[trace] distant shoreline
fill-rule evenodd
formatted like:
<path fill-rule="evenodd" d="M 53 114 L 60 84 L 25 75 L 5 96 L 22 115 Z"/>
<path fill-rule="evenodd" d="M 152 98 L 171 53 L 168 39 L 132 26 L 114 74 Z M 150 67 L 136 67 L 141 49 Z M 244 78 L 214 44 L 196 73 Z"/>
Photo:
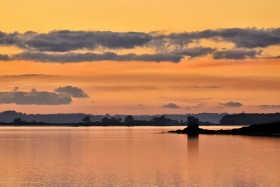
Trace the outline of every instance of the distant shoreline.
<path fill-rule="evenodd" d="M 70 124 L 46 124 L 42 125 L 32 124 L 23 124 L 25 125 L 11 124 L 7 123 L 3 124 L 0 123 L 0 128 L 3 127 L 176 127 L 180 126 L 184 127 L 188 126 L 184 124 L 185 125 L 86 125 L 80 124 L 82 125 Z M 231 125 L 213 124 L 209 125 L 200 125 L 204 127 L 219 126 L 227 127 L 230 126 L 237 126 L 235 127 L 242 126 L 249 126 L 247 125 L 236 125 L 238 124 Z"/>
<path fill-rule="evenodd" d="M 128 124 L 124 122 L 121 122 L 115 125 L 114 124 L 110 124 L 99 122 L 93 123 L 95 122 L 89 123 L 43 123 L 39 122 L 35 123 L 29 122 L 26 122 L 18 124 L 16 123 L 0 123 L 0 127 L 52 127 L 50 126 L 55 127 L 128 127 L 147 126 L 155 127 L 158 126 L 165 126 L 169 127 L 176 126 L 180 126 L 184 127 L 187 125 L 185 124 L 168 125 L 160 124 L 153 124 L 149 123 L 145 124 Z"/>

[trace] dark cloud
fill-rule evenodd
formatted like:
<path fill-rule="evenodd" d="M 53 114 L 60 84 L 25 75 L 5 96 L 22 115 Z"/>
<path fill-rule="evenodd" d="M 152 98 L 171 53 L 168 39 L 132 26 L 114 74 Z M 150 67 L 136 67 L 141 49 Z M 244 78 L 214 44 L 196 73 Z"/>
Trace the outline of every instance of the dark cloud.
<path fill-rule="evenodd" d="M 133 53 L 125 54 L 126 55 L 121 55 L 111 52 L 106 52 L 101 54 L 93 53 L 71 53 L 57 54 L 53 54 L 38 52 L 22 52 L 24 53 L 17 54 L 13 56 L 13 59 L 20 60 L 27 60 L 41 62 L 59 62 L 64 63 L 92 61 L 102 61 L 106 60 L 115 61 L 135 61 L 160 62 L 165 61 L 174 62 L 178 62 L 184 57 L 179 55 L 173 54 L 149 54 L 137 55 Z"/>
<path fill-rule="evenodd" d="M 5 54 L 0 54 L 0 61 L 3 60 L 1 61 L 5 61 L 9 60 L 9 56 Z"/>
<path fill-rule="evenodd" d="M 85 98 L 89 96 L 80 88 L 71 86 L 66 86 L 64 87 L 60 87 L 56 89 L 55 88 L 55 92 L 65 95 L 68 95 L 74 98 Z"/>
<path fill-rule="evenodd" d="M 157 40 L 164 41 L 165 43 L 169 43 L 169 45 L 175 45 L 179 47 L 192 42 L 202 39 L 211 39 L 230 42 L 234 43 L 237 47 L 248 48 L 267 47 L 273 45 L 280 45 L 280 28 L 270 29 L 245 28 L 229 28 L 227 29 L 207 30 L 195 32 L 173 33 L 169 35 L 161 35 L 156 37 Z"/>
<path fill-rule="evenodd" d="M 263 109 L 280 109 L 280 105 L 261 105 L 257 106 L 258 108 Z"/>
<path fill-rule="evenodd" d="M 172 62 L 176 63 L 181 61 L 185 56 L 189 56 L 191 58 L 207 55 L 214 50 L 210 48 L 204 48 L 200 47 L 198 48 L 191 48 L 180 51 L 176 51 L 164 53 L 150 54 L 142 54 L 138 55 L 133 53 L 123 54 L 124 55 L 117 54 L 113 52 L 97 53 L 61 53 L 63 54 L 36 52 L 25 52 L 17 54 L 10 58 L 12 60 L 27 60 L 39 62 L 58 62 L 65 63 L 82 62 L 89 61 L 87 62 L 100 61 L 106 61 L 104 60 L 113 61 L 134 61 L 157 62 Z"/>
<path fill-rule="evenodd" d="M 167 48 L 171 46 L 175 46 L 180 49 L 188 44 L 201 39 L 211 39 L 232 42 L 239 48 L 250 48 L 267 47 L 273 45 L 280 45 L 280 28 L 267 29 L 247 28 L 226 28 L 228 29 L 207 30 L 192 32 L 172 33 L 167 35 L 163 34 L 136 32 L 122 32 L 100 31 L 79 31 L 63 30 L 53 31 L 46 33 L 38 33 L 30 31 L 25 33 L 8 33 L 0 32 L 0 45 L 18 45 L 20 48 L 31 49 L 42 51 L 65 52 L 80 49 L 87 49 L 91 50 L 100 47 L 112 49 L 130 49 L 139 46 L 153 46 L 159 48 Z"/>
<path fill-rule="evenodd" d="M 279 45 L 280 43 L 280 28 L 274 29 L 257 29 L 253 28 L 249 29 L 234 28 L 230 29 L 224 29 L 220 31 L 218 31 L 221 37 L 225 40 L 232 42 L 236 45 L 236 47 L 252 48 L 263 47 L 267 47 L 273 45 Z"/>
<path fill-rule="evenodd" d="M 37 33 L 31 32 L 21 35 L 21 40 L 17 44 L 20 48 L 31 49 L 39 51 L 64 52 L 75 50 L 82 49 L 92 50 L 100 47 L 112 49 L 129 49 L 133 48 L 137 46 L 142 46 L 148 42 L 152 40 L 152 36 L 148 33 L 136 32 L 122 32 L 100 31 L 79 31 L 61 30 L 59 31 L 52 31 L 48 33 Z"/>
<path fill-rule="evenodd" d="M 72 101 L 71 97 L 57 93 L 52 92 L 40 91 L 34 89 L 29 92 L 25 92 L 14 90 L 16 91 L 10 92 L 0 92 L 0 103 L 3 104 L 9 104 L 28 105 L 55 105 L 70 104 Z"/>
<path fill-rule="evenodd" d="M 170 103 L 165 105 L 161 106 L 164 108 L 179 109 L 180 108 L 177 104 L 173 103 Z"/>
<path fill-rule="evenodd" d="M 163 61 L 178 62 L 185 57 L 193 58 L 213 54 L 213 59 L 234 59 L 236 60 L 248 58 L 257 58 L 261 49 L 274 45 L 280 45 L 280 28 L 268 29 L 246 28 L 229 28 L 225 29 L 207 30 L 193 32 L 188 32 L 165 34 L 156 33 L 132 32 L 91 31 L 79 31 L 63 30 L 53 31 L 46 33 L 38 33 L 30 31 L 25 33 L 8 33 L 0 32 L 0 45 L 6 46 L 13 45 L 18 47 L 25 52 L 9 56 L 4 54 L 0 55 L 0 60 L 29 60 L 41 62 L 73 62 L 96 61 L 108 60 L 119 61 L 136 61 L 159 62 Z M 199 44 L 201 39 L 206 39 L 225 42 L 230 42 L 235 45 L 234 49 L 226 49 L 222 51 L 207 47 L 197 47 L 191 48 L 189 44 L 194 43 Z M 147 47 L 151 49 L 155 49 L 157 53 L 151 54 L 144 54 L 138 55 L 133 53 L 123 54 L 118 54 L 113 50 L 122 49 L 134 49 L 137 47 Z M 86 53 L 78 53 L 77 50 L 84 50 Z M 280 58 L 271 56 L 270 58 Z M 105 52 L 111 50 L 114 52 Z"/>
<path fill-rule="evenodd" d="M 15 45 L 19 43 L 20 42 L 18 37 L 19 35 L 19 33 L 5 33 L 0 31 L 0 45 Z"/>
<path fill-rule="evenodd" d="M 0 92 L 0 103 L 3 104 L 7 104 L 28 105 L 62 105 L 69 104 L 72 102 L 72 98 L 76 97 L 77 98 L 82 98 L 86 96 L 86 94 L 79 88 L 69 86 L 72 87 L 65 90 L 69 92 L 62 92 L 56 91 L 57 89 L 53 92 L 43 91 L 38 91 L 35 89 L 30 90 L 32 91 L 27 92 L 19 91 L 19 88 L 17 87 L 11 92 Z"/>
<path fill-rule="evenodd" d="M 227 107 L 239 107 L 243 106 L 243 104 L 239 102 L 233 102 L 232 101 L 228 102 L 219 104 Z"/>
<path fill-rule="evenodd" d="M 247 58 L 256 58 L 257 55 L 261 53 L 255 50 L 246 50 L 236 49 L 232 49 L 234 50 L 217 51 L 216 50 L 213 54 L 213 58 L 216 59 L 228 59 L 241 60 Z"/>

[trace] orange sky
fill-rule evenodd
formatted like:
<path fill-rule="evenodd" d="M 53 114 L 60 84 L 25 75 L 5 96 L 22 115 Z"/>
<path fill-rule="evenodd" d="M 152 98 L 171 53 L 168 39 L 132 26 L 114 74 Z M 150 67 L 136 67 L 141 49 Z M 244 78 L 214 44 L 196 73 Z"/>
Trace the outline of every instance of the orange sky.
<path fill-rule="evenodd" d="M 228 59 L 214 60 L 209 55 L 192 59 L 185 58 L 178 63 L 166 62 L 145 62 L 129 61 L 125 62 L 111 61 L 66 63 L 42 62 L 36 62 L 25 60 L 0 61 L 0 92 L 11 92 L 16 86 L 22 91 L 28 91 L 34 87 L 38 90 L 51 92 L 56 88 L 69 85 L 83 89 L 90 97 L 79 99 L 74 98 L 72 103 L 67 105 L 32 105 L 0 104 L 0 111 L 9 110 L 15 110 L 28 113 L 60 113 L 79 112 L 97 114 L 157 114 L 162 113 L 239 112 L 279 112 L 280 108 L 279 96 L 280 86 L 280 59 L 259 58 L 255 59 L 233 60 Z M 280 1 L 274 0 L 238 0 L 234 1 L 228 0 L 219 1 L 201 0 L 197 1 L 175 0 L 170 1 L 148 0 L 138 0 L 134 1 L 124 0 L 104 0 L 100 1 L 88 0 L 81 1 L 73 0 L 48 1 L 16 0 L 0 0 L 0 27 L 3 33 L 33 31 L 46 33 L 50 31 L 64 29 L 90 31 L 125 31 L 144 32 L 159 31 L 165 33 L 191 31 L 199 31 L 207 29 L 230 28 L 236 27 L 241 28 L 253 27 L 260 28 L 279 28 L 280 6 Z M 0 46 L 0 54 L 16 54 L 23 50 L 13 46 Z M 279 44 L 264 49 L 263 55 L 280 55 Z M 241 107 L 230 107 L 221 105 L 230 101 L 241 103 Z M 175 103 L 179 108 L 169 108 L 161 107 L 169 103 Z M 130 49 L 129 52 L 142 52 L 148 49 Z M 211 46 L 215 45 L 222 46 L 222 44 L 213 44 L 206 40 L 205 45 Z M 259 107 L 262 105 L 268 105 L 273 107 Z M 127 51 L 116 50 L 120 53 Z"/>

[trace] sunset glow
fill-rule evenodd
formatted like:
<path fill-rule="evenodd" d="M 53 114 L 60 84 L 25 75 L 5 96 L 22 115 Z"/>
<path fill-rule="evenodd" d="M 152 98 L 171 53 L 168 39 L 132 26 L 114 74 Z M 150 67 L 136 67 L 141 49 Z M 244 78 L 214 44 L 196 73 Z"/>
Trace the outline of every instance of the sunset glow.
<path fill-rule="evenodd" d="M 98 1 L 86 0 L 81 2 L 76 0 L 46 1 L 32 1 L 2 0 L 0 4 L 0 21 L 1 25 L 0 46 L 0 111 L 13 110 L 28 113 L 68 113 L 115 114 L 175 114 L 210 112 L 226 112 L 230 113 L 251 112 L 265 113 L 278 112 L 280 108 L 279 96 L 280 86 L 280 35 L 279 14 L 280 1 L 273 0 L 263 1 L 218 1 L 214 2 L 209 0 L 191 1 L 174 0 L 170 1 L 130 1 L 126 0 L 116 1 L 110 0 Z M 41 92 L 55 93 L 56 88 L 69 86 L 81 89 L 86 93 L 86 97 L 72 97 L 71 102 L 61 104 L 21 103 L 8 100 L 8 95 L 17 92 L 22 92 L 37 94 Z M 174 103 L 177 107 L 163 107 Z M 262 40 L 257 40 L 262 36 Z"/>

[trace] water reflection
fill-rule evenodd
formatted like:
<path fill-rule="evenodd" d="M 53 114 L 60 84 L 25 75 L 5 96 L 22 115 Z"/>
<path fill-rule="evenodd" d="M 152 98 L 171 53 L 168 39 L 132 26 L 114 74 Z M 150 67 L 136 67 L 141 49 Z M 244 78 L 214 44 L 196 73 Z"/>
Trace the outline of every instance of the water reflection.
<path fill-rule="evenodd" d="M 208 135 L 191 136 L 163 133 L 158 133 L 168 129 L 163 129 L 159 127 L 137 127 L 133 128 L 129 127 L 94 127 L 90 128 L 67 128 L 37 129 L 31 128 L 21 129 L 0 129 L 0 186 L 98 186 L 218 186 L 278 186 L 280 175 L 280 140 L 276 138 L 265 138 L 245 136 L 222 136 Z"/>
<path fill-rule="evenodd" d="M 187 136 L 188 148 L 188 154 L 190 157 L 197 156 L 199 151 L 199 135 L 189 135 Z"/>

